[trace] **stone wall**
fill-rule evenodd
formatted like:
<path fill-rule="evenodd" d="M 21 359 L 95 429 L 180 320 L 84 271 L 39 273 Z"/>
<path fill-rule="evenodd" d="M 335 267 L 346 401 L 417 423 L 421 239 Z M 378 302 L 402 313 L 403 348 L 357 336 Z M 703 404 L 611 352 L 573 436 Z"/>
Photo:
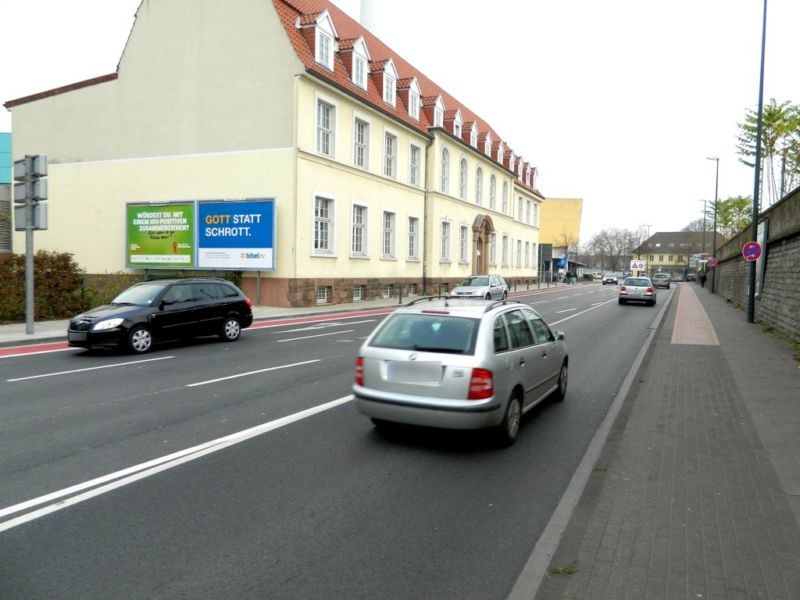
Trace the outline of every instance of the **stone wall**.
<path fill-rule="evenodd" d="M 755 301 L 755 322 L 774 329 L 790 339 L 800 342 L 800 187 L 759 215 L 759 222 L 768 221 L 768 235 L 766 248 L 762 249 L 764 264 L 764 286 Z M 715 292 L 746 311 L 748 303 L 750 263 L 744 260 L 741 253 L 742 246 L 751 239 L 750 227 L 717 249 L 718 265 L 715 270 Z"/>

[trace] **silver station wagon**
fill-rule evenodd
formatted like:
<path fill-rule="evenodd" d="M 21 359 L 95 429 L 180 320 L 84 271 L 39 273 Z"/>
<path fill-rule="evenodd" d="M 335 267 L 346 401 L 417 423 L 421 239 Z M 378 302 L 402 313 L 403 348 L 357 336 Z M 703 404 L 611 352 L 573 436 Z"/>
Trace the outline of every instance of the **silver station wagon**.
<path fill-rule="evenodd" d="M 358 411 L 372 418 L 376 426 L 389 422 L 453 429 L 493 428 L 498 441 L 503 445 L 511 445 L 518 436 L 522 414 L 551 395 L 558 402 L 566 396 L 568 373 L 568 355 L 563 332 L 553 332 L 537 312 L 529 306 L 515 301 L 471 300 L 441 297 L 423 297 L 398 309 L 376 328 L 359 350 L 353 390 Z"/>

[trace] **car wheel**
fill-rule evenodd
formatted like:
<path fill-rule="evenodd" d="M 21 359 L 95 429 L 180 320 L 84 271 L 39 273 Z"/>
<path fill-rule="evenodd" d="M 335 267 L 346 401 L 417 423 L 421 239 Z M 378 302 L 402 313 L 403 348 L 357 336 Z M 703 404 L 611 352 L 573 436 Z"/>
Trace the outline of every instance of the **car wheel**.
<path fill-rule="evenodd" d="M 486 300 L 491 300 L 492 298 L 491 293 L 487 293 L 484 298 Z"/>
<path fill-rule="evenodd" d="M 518 435 L 521 423 L 522 412 L 520 399 L 517 395 L 510 397 L 503 420 L 496 430 L 496 438 L 499 445 L 503 447 L 508 447 L 514 444 Z"/>
<path fill-rule="evenodd" d="M 240 337 L 241 331 L 241 326 L 237 317 L 227 317 L 224 321 L 220 335 L 223 339 L 223 340 L 231 342 L 235 341 Z"/>
<path fill-rule="evenodd" d="M 564 362 L 561 367 L 558 378 L 558 386 L 552 397 L 554 401 L 559 402 L 563 401 L 566 397 L 568 381 L 568 366 L 566 362 Z"/>
<path fill-rule="evenodd" d="M 147 352 L 151 349 L 153 342 L 152 334 L 149 328 L 143 325 L 137 325 L 130 330 L 128 337 L 128 346 L 131 351 L 138 354 L 142 354 Z"/>

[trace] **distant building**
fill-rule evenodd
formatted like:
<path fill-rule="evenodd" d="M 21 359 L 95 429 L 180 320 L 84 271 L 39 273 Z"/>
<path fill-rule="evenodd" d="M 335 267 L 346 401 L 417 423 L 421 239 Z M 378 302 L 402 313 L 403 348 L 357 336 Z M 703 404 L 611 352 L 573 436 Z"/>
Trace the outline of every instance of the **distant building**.
<path fill-rule="evenodd" d="M 469 274 L 500 273 L 508 279 L 535 278 L 539 239 L 539 214 L 545 198 L 537 189 L 535 166 L 486 121 L 327 0 L 146 0 L 141 3 L 116 72 L 4 103 L 13 114 L 15 155 L 48 155 L 49 230 L 36 232 L 36 250 L 69 251 L 88 274 L 131 272 L 221 270 L 243 272 L 243 288 L 259 304 L 291 306 L 347 302 L 379 296 L 443 291 Z M 253 252 L 243 237 L 250 227 L 219 227 L 235 218 L 273 219 Z M 523 59 L 518 76 L 531 77 Z"/>
<path fill-rule="evenodd" d="M 580 236 L 583 202 L 581 198 L 548 198 L 540 207 L 540 230 L 539 235 L 541 244 L 551 244 L 553 248 L 553 259 L 565 258 L 570 253 L 569 259 L 563 270 L 580 274 L 581 269 L 579 268 L 580 256 L 576 254 L 578 246 L 581 242 Z"/>
<path fill-rule="evenodd" d="M 699 254 L 710 254 L 712 247 L 712 238 L 713 232 L 706 232 L 704 237 L 703 232 L 691 231 L 683 231 L 679 232 L 658 232 L 649 237 L 632 252 L 632 260 L 643 261 L 647 273 L 665 272 L 671 275 L 678 274 L 685 274 L 690 268 L 694 268 L 693 257 Z M 727 240 L 721 235 L 717 233 L 717 247 L 721 246 Z"/>

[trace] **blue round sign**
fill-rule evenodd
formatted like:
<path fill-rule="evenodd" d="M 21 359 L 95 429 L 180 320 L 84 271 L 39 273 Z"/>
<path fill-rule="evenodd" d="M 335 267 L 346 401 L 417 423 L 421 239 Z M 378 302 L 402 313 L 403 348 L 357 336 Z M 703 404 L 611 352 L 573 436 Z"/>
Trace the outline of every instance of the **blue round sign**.
<path fill-rule="evenodd" d="M 761 245 L 757 242 L 751 241 L 744 244 L 742 248 L 742 254 L 745 260 L 750 261 L 756 261 L 761 255 L 762 250 Z"/>

